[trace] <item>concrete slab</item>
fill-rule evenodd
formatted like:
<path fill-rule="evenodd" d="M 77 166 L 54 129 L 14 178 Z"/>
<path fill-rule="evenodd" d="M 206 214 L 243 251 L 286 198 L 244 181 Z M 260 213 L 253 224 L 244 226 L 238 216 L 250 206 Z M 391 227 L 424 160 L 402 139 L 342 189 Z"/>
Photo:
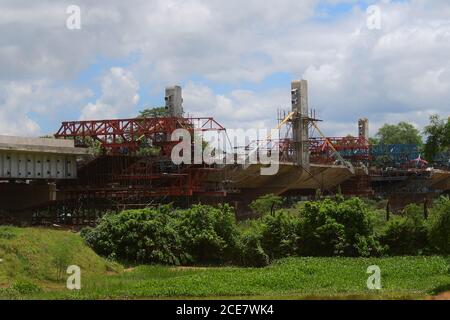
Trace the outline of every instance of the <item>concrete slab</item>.
<path fill-rule="evenodd" d="M 347 167 L 335 165 L 325 165 L 311 164 L 309 171 L 294 164 L 286 164 L 284 163 L 280 165 L 278 174 L 273 176 L 262 176 L 260 173 L 261 165 L 251 165 L 245 168 L 241 166 L 226 166 L 223 172 L 217 175 L 211 175 L 208 180 L 213 181 L 219 181 L 223 179 L 230 181 L 235 188 L 240 190 L 253 189 L 259 189 L 263 195 L 268 193 L 279 194 L 292 190 L 305 190 L 318 189 L 329 190 L 334 188 L 343 182 L 354 176 Z"/>
<path fill-rule="evenodd" d="M 86 148 L 75 148 L 73 140 L 56 139 L 46 138 L 32 138 L 28 137 L 6 136 L 0 136 L 0 152 L 3 151 L 29 152 L 36 153 L 55 154 L 76 155 L 86 155 L 90 154 L 90 150 Z"/>
<path fill-rule="evenodd" d="M 438 170 L 433 170 L 431 180 L 432 178 L 431 187 L 434 189 L 439 190 L 446 191 L 450 190 L 450 171 Z"/>

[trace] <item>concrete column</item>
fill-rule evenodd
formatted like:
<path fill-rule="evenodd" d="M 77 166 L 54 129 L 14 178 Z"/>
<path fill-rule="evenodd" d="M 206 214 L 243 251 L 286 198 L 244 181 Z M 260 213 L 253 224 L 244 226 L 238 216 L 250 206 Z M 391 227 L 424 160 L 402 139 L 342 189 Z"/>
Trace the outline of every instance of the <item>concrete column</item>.
<path fill-rule="evenodd" d="M 359 119 L 358 124 L 359 137 L 362 138 L 364 138 L 368 145 L 369 143 L 369 136 L 370 138 L 369 129 L 369 120 L 365 118 L 361 119 Z"/>
<path fill-rule="evenodd" d="M 369 139 L 369 120 L 366 118 L 361 118 L 363 119 L 359 119 L 358 127 L 359 131 L 359 136 L 360 138 L 364 138 L 367 142 Z"/>
<path fill-rule="evenodd" d="M 310 156 L 308 144 L 309 137 L 308 124 L 309 113 L 308 102 L 308 84 L 306 80 L 297 80 L 292 82 L 291 88 L 292 100 L 292 109 L 295 113 L 293 120 L 293 129 L 294 153 L 294 160 L 297 165 L 308 168 L 310 164 Z"/>
<path fill-rule="evenodd" d="M 183 117 L 183 109 L 182 105 L 183 103 L 182 92 L 182 88 L 179 86 L 174 86 L 172 87 L 167 87 L 166 90 L 165 103 L 166 101 L 166 108 L 168 111 L 170 117 L 176 117 L 178 118 Z"/>

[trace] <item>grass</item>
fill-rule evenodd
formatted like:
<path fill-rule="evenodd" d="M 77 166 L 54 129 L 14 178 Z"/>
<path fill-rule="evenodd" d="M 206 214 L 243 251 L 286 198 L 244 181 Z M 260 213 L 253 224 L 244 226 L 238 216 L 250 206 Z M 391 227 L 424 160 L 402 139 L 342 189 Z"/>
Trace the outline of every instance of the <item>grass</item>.
<path fill-rule="evenodd" d="M 371 259 L 355 258 L 290 258 L 281 260 L 265 268 L 216 267 L 212 268 L 187 268 L 160 266 L 142 266 L 122 271 L 119 267 L 106 262 L 85 246 L 79 236 L 70 232 L 39 229 L 0 228 L 0 258 L 4 259 L 0 264 L 0 282 L 4 287 L 16 285 L 16 289 L 0 289 L 0 299 L 20 299 L 24 298 L 41 299 L 176 299 L 212 298 L 223 299 L 231 298 L 256 299 L 325 299 L 332 298 L 347 299 L 351 298 L 368 299 L 418 299 L 444 291 L 450 291 L 450 274 L 449 259 L 442 257 L 402 257 Z M 67 263 L 80 265 L 82 272 L 82 291 L 74 292 L 65 289 L 65 280 L 58 277 L 58 266 Z M 382 290 L 378 292 L 369 291 L 366 286 L 368 275 L 366 271 L 369 265 L 378 265 L 382 271 Z M 70 255 L 62 253 L 68 250 L 74 253 Z"/>
<path fill-rule="evenodd" d="M 64 277 L 67 266 L 75 264 L 82 268 L 87 276 L 91 276 L 102 275 L 117 269 L 117 265 L 107 262 L 94 253 L 91 249 L 86 246 L 80 236 L 69 231 L 60 231 L 36 228 L 28 228 L 24 229 L 12 227 L 0 227 L 0 268 L 0 288 L 10 287 L 14 281 L 26 281 L 39 284 L 44 286 L 49 285 L 53 285 Z"/>

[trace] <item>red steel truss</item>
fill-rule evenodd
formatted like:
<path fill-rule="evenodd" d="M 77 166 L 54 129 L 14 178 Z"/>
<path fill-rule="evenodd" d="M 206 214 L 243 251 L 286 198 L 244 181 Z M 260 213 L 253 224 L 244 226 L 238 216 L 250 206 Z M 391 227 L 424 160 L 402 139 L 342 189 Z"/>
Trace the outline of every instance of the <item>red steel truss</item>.
<path fill-rule="evenodd" d="M 204 165 L 194 165 L 186 164 L 179 166 L 174 165 L 170 159 L 172 149 L 179 141 L 171 141 L 171 134 L 178 129 L 187 129 L 190 133 L 193 140 L 195 134 L 201 135 L 205 132 L 219 132 L 227 130 L 212 118 L 143 118 L 108 120 L 63 122 L 55 137 L 75 140 L 77 146 L 87 146 L 94 141 L 98 141 L 106 153 L 82 165 L 78 171 L 78 179 L 58 185 L 62 193 L 62 201 L 60 206 L 68 206 L 73 202 L 82 203 L 83 199 L 89 199 L 90 206 L 101 208 L 105 206 L 137 206 L 149 203 L 153 198 L 205 196 L 224 197 L 226 193 L 219 185 L 207 181 L 208 176 L 212 173 L 217 173 L 215 168 Z M 147 156 L 140 155 L 138 151 L 147 147 L 157 147 L 161 150 L 159 155 Z"/>
<path fill-rule="evenodd" d="M 337 138 L 311 138 L 308 140 L 312 163 L 331 163 L 337 160 L 333 148 L 346 160 L 355 163 L 361 161 L 366 161 L 370 160 L 370 144 L 365 138 L 361 137 L 339 137 Z M 261 141 L 254 141 L 246 147 L 246 150 L 261 149 L 259 150 L 274 152 L 279 152 L 281 162 L 293 162 L 294 148 L 292 139 L 273 139 L 275 140 Z"/>
<path fill-rule="evenodd" d="M 56 138 L 75 139 L 77 145 L 83 145 L 88 137 L 101 143 L 102 147 L 106 150 L 116 153 L 124 154 L 136 152 L 144 142 L 148 145 L 161 147 L 163 156 L 169 154 L 173 145 L 170 141 L 170 137 L 173 132 L 178 129 L 184 129 L 201 132 L 210 131 L 223 131 L 226 129 L 212 118 L 168 118 L 140 118 L 111 120 L 79 121 L 63 122 L 59 130 L 55 135 Z"/>
<path fill-rule="evenodd" d="M 326 138 L 311 138 L 308 140 L 312 163 L 320 163 L 324 164 L 336 161 L 335 150 L 346 160 L 355 163 L 361 161 L 370 161 L 370 144 L 364 137 L 328 137 Z M 294 147 L 292 139 L 275 139 L 264 141 L 254 141 L 245 148 L 248 150 L 259 149 L 264 151 L 279 152 L 281 162 L 293 162 Z"/>
<path fill-rule="evenodd" d="M 316 138 L 311 138 L 309 141 L 309 149 L 311 153 L 311 161 L 319 163 L 328 163 L 335 160 L 333 147 L 344 159 L 353 163 L 361 161 L 370 161 L 370 143 L 363 137 L 350 137 L 338 137 Z"/>

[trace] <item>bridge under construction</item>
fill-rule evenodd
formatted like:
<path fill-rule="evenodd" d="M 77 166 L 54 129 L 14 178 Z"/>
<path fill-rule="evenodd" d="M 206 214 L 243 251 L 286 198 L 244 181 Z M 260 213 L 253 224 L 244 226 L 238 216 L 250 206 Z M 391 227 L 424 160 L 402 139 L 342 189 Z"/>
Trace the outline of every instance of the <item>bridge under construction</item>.
<path fill-rule="evenodd" d="M 85 225 L 94 224 L 104 212 L 146 207 L 170 202 L 182 207 L 199 202 L 213 204 L 227 202 L 235 206 L 238 215 L 244 216 L 249 212 L 248 204 L 260 196 L 267 194 L 282 195 L 300 200 L 314 198 L 317 194 L 332 195 L 339 192 L 349 196 L 389 198 L 394 209 L 400 209 L 409 203 L 428 201 L 450 190 L 450 168 L 444 165 L 434 166 L 421 159 L 417 146 L 400 145 L 388 146 L 374 146 L 369 143 L 369 120 L 359 119 L 357 137 L 327 137 L 320 128 L 320 121 L 309 107 L 307 81 L 292 81 L 291 91 L 292 105 L 289 111 L 279 111 L 277 135 L 242 146 L 245 153 L 260 152 L 279 155 L 277 162 L 278 170 L 276 175 L 262 175 L 261 171 L 266 165 L 245 161 L 230 164 L 222 163 L 175 164 L 171 158 L 172 152 L 179 141 L 172 141 L 171 136 L 178 128 L 188 131 L 192 138 L 188 145 L 193 145 L 196 136 L 207 134 L 226 135 L 226 128 L 216 119 L 209 117 L 185 117 L 181 86 L 166 88 L 166 114 L 162 116 L 123 119 L 63 122 L 52 139 L 11 137 L 0 136 L 0 223 L 15 223 Z"/>

